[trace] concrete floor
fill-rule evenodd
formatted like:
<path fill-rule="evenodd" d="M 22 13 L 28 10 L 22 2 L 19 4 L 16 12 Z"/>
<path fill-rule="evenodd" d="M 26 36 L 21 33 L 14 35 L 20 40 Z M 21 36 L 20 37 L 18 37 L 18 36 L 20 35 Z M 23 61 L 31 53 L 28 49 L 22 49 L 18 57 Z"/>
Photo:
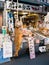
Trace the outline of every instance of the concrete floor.
<path fill-rule="evenodd" d="M 41 54 L 37 55 L 35 59 L 31 60 L 30 60 L 28 55 L 26 54 L 19 57 L 11 60 L 11 61 L 7 63 L 1 64 L 0 65 L 49 65 L 49 53 L 43 53 L 45 54 Z"/>

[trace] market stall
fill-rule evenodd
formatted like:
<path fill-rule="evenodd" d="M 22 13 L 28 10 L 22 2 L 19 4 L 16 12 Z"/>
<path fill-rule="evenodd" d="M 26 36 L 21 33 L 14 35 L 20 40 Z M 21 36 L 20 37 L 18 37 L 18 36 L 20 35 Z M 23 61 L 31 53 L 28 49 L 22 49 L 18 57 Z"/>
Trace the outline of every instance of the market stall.
<path fill-rule="evenodd" d="M 12 39 L 12 41 L 13 41 L 15 46 L 14 49 L 14 55 L 12 56 L 16 56 L 14 57 L 19 56 L 19 53 L 22 48 L 25 48 L 23 46 L 25 45 L 25 42 L 27 46 L 25 46 L 26 49 L 29 48 L 29 52 L 32 54 L 30 54 L 32 58 L 35 58 L 35 55 L 36 50 L 40 51 L 39 48 L 39 46 L 43 46 L 43 52 L 46 52 L 46 46 L 44 44 L 43 39 L 44 41 L 46 37 L 44 33 L 42 32 L 48 29 L 44 28 L 43 23 L 44 25 L 44 16 L 46 15 L 46 11 L 44 10 L 43 12 L 43 8 L 42 10 L 43 6 L 38 6 L 26 4 L 19 3 L 17 2 L 18 3 L 10 1 L 6 1 L 5 8 L 4 13 L 5 11 L 6 20 L 5 18 L 6 22 L 5 23 L 8 29 L 7 28 L 8 32 L 8 33 Z M 30 47 L 31 47 L 31 51 L 33 52 L 30 52 Z M 32 56 L 33 54 L 34 56 L 34 57 Z M 29 41 L 30 39 L 31 41 Z M 31 44 L 31 46 L 29 45 Z M 32 45 L 31 43 L 32 42 Z M 24 42 L 24 45 L 23 44 Z"/>

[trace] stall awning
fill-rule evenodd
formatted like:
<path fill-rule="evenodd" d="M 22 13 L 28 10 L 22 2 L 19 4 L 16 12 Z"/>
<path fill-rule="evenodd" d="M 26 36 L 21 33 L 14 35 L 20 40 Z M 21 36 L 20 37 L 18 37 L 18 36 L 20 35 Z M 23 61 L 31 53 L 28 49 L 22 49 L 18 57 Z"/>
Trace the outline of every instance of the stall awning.
<path fill-rule="evenodd" d="M 18 1 L 22 3 L 34 5 L 42 5 L 49 6 L 49 3 L 45 2 L 41 2 L 38 0 L 39 1 L 35 0 L 19 0 Z M 16 0 L 12 0 L 16 2 L 18 0 Z"/>

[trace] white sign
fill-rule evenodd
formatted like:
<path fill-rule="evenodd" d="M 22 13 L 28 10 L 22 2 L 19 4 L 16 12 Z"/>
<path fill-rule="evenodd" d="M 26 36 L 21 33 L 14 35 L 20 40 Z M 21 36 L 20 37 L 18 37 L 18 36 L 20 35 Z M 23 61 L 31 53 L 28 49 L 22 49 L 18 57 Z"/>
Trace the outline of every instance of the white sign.
<path fill-rule="evenodd" d="M 30 55 L 30 59 L 34 59 L 35 57 L 35 52 L 34 43 L 34 39 L 32 38 L 28 38 L 29 48 Z"/>
<path fill-rule="evenodd" d="M 11 41 L 9 42 L 4 42 L 3 45 L 3 58 L 7 58 L 12 57 L 12 42 Z"/>
<path fill-rule="evenodd" d="M 16 10 L 17 8 L 17 3 L 15 2 L 12 3 L 12 1 L 6 1 L 6 8 L 9 9 Z M 22 10 L 23 4 L 19 3 L 18 4 L 18 10 Z"/>
<path fill-rule="evenodd" d="M 42 5 L 41 7 L 39 6 L 35 6 L 27 4 L 18 3 L 18 10 L 25 10 L 29 11 L 33 12 L 31 11 L 36 12 L 42 12 Z M 9 9 L 16 10 L 17 8 L 17 3 L 15 2 L 12 3 L 11 1 L 6 1 L 6 8 Z"/>

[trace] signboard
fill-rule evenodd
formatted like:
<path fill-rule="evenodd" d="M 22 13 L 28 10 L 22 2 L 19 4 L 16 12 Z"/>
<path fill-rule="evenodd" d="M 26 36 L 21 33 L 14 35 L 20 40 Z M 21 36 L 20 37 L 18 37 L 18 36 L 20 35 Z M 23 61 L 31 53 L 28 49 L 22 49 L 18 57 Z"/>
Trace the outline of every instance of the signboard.
<path fill-rule="evenodd" d="M 4 42 L 3 45 L 3 58 L 7 58 L 12 57 L 12 42 Z M 9 43 L 10 43 L 10 44 L 9 45 Z"/>
<path fill-rule="evenodd" d="M 4 56 L 3 51 L 3 47 L 4 35 L 2 34 L 0 34 L 0 64 L 6 62 L 10 61 L 10 58 L 3 58 L 3 54 Z"/>
<path fill-rule="evenodd" d="M 34 39 L 31 37 L 29 37 L 28 40 L 29 46 L 30 58 L 30 59 L 34 59 L 35 57 L 35 52 L 34 43 Z"/>
<path fill-rule="evenodd" d="M 35 6 L 27 4 L 18 3 L 18 10 L 28 10 L 34 12 L 42 12 L 42 6 Z M 6 9 L 10 9 L 15 10 L 17 9 L 17 3 L 15 2 L 12 3 L 11 1 L 6 1 Z"/>
<path fill-rule="evenodd" d="M 3 34 L 0 34 L 0 45 L 1 47 L 0 47 L 0 50 L 2 49 L 3 51 L 2 51 L 3 52 L 3 58 L 9 58 L 12 57 L 12 41 L 10 40 L 10 36 L 7 34 L 5 36 Z M 2 48 L 3 48 L 3 49 Z"/>
<path fill-rule="evenodd" d="M 15 2 L 12 3 L 11 1 L 6 1 L 6 8 L 9 9 L 16 10 L 17 8 L 17 3 Z M 22 10 L 22 8 L 23 4 L 19 3 L 18 4 L 18 10 Z"/>

